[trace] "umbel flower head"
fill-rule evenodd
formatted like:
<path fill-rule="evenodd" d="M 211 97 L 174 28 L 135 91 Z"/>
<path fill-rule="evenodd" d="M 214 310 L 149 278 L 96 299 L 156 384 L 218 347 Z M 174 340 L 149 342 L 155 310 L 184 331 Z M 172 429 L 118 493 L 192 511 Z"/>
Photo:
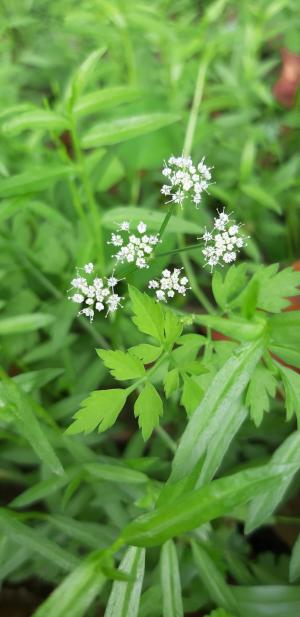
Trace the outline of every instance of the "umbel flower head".
<path fill-rule="evenodd" d="M 120 305 L 122 297 L 115 293 L 115 287 L 120 281 L 113 276 L 106 278 L 106 284 L 102 278 L 96 277 L 89 281 L 90 276 L 86 277 L 80 274 L 80 270 L 83 270 L 85 274 L 90 275 L 94 272 L 94 264 L 88 263 L 81 269 L 77 268 L 76 273 L 76 277 L 71 282 L 71 291 L 74 293 L 68 298 L 73 302 L 84 307 L 79 311 L 78 315 L 85 315 L 92 322 L 96 311 L 101 312 L 106 309 L 106 316 L 116 311 Z"/>
<path fill-rule="evenodd" d="M 207 190 L 211 179 L 211 173 L 210 168 L 205 165 L 203 157 L 199 164 L 195 166 L 190 156 L 186 157 L 182 156 L 178 157 L 171 156 L 168 161 L 164 166 L 162 173 L 169 183 L 162 186 L 161 193 L 169 198 L 166 203 L 176 203 L 182 206 L 186 198 L 189 197 L 198 209 L 201 199 L 201 195 L 203 191 Z"/>
<path fill-rule="evenodd" d="M 159 242 L 159 235 L 147 234 L 147 225 L 142 221 L 138 224 L 134 233 L 131 232 L 129 222 L 125 221 L 120 224 L 116 233 L 112 233 L 111 239 L 107 244 L 111 244 L 119 249 L 114 256 L 118 263 L 125 263 L 125 262 L 134 264 L 141 269 L 149 267 L 148 260 L 152 253 L 156 244 Z"/>
<path fill-rule="evenodd" d="M 155 289 L 155 293 L 157 301 L 167 302 L 167 300 L 174 297 L 176 292 L 177 293 L 185 296 L 188 288 L 189 281 L 187 277 L 181 275 L 182 268 L 174 268 L 173 271 L 167 269 L 163 270 L 161 278 L 158 280 L 154 279 L 149 281 L 148 288 L 151 289 Z"/>
<path fill-rule="evenodd" d="M 200 239 L 204 240 L 205 244 L 205 247 L 202 252 L 205 258 L 205 265 L 209 265 L 212 271 L 215 266 L 220 264 L 221 266 L 235 261 L 240 250 L 242 248 L 247 244 L 247 238 L 240 233 L 240 229 L 241 225 L 236 223 L 223 209 L 223 212 L 218 213 L 218 217 L 214 218 L 214 225 L 211 231 L 206 231 Z"/>

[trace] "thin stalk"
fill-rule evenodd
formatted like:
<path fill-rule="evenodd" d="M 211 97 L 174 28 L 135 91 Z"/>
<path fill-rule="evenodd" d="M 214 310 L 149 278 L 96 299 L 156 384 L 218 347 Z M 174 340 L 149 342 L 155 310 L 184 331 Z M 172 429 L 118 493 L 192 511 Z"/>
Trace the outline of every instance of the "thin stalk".
<path fill-rule="evenodd" d="M 173 454 L 177 451 L 177 446 L 175 442 L 165 430 L 164 428 L 159 425 L 155 428 L 155 431 L 160 438 L 163 443 L 168 447 Z"/>

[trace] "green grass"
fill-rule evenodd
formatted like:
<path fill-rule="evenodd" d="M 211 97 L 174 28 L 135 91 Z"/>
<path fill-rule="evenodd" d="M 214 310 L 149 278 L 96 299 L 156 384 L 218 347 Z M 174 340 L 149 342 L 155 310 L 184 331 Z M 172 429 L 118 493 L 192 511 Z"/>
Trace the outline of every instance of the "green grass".
<path fill-rule="evenodd" d="M 288 512 L 294 532 L 300 520 L 290 504 L 298 492 L 300 397 L 299 311 L 285 312 L 300 283 L 300 276 L 290 268 L 299 257 L 299 94 L 290 108 L 281 105 L 272 92 L 281 70 L 281 48 L 299 53 L 300 11 L 297 0 L 279 0 L 194 2 L 190 0 L 118 1 L 2 0 L 0 92 L 0 261 L 1 447 L 0 576 L 4 586 L 27 586 L 43 599 L 34 617 L 155 617 L 179 617 L 193 613 L 240 617 L 298 617 L 300 605 L 299 540 L 292 551 L 287 534 L 279 551 L 276 522 Z M 114 267 L 110 235 L 121 221 L 146 222 L 153 233 L 162 230 L 163 240 L 147 270 L 119 268 L 123 308 L 105 319 L 102 312 L 93 323 L 76 315 L 76 306 L 67 299 L 76 268 L 92 261 L 102 277 L 110 275 Z M 213 180 L 198 209 L 188 202 L 182 210 L 165 204 L 161 193 L 163 161 L 183 153 L 212 167 Z M 239 264 L 213 273 L 204 267 L 198 237 L 223 205 L 241 224 L 249 239 Z M 192 286 L 188 294 L 163 307 L 140 293 L 168 266 L 184 267 Z M 272 538 L 274 553 L 260 537 L 260 547 L 249 534 L 258 528 Z"/>

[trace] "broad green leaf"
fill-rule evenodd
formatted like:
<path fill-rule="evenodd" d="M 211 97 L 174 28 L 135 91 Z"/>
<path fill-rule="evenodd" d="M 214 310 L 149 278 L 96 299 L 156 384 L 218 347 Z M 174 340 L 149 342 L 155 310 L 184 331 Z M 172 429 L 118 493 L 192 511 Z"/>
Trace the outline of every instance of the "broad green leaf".
<path fill-rule="evenodd" d="M 181 400 L 181 404 L 185 407 L 187 414 L 189 415 L 193 413 L 203 397 L 203 390 L 193 378 L 188 376 L 189 375 L 183 374 L 183 388 Z"/>
<path fill-rule="evenodd" d="M 227 477 L 215 480 L 199 489 L 194 490 L 184 494 L 184 500 L 181 494 L 169 504 L 164 505 L 149 513 L 140 516 L 126 527 L 121 534 L 121 539 L 128 544 L 147 547 L 160 545 L 170 538 L 181 535 L 221 516 L 228 515 L 236 508 L 248 502 L 261 493 L 275 489 L 279 482 L 290 475 L 294 467 L 290 465 L 274 466 L 269 464 L 255 469 L 248 469 Z"/>
<path fill-rule="evenodd" d="M 292 583 L 300 577 L 300 535 L 299 535 L 293 547 L 290 563 L 289 572 L 289 576 L 290 580 Z"/>
<path fill-rule="evenodd" d="M 172 346 L 177 340 L 180 336 L 182 332 L 183 326 L 182 322 L 178 316 L 171 310 L 168 309 L 164 311 L 164 322 L 165 340 L 166 344 Z"/>
<path fill-rule="evenodd" d="M 70 570 L 78 565 L 78 559 L 72 554 L 54 543 L 36 530 L 24 524 L 17 519 L 14 513 L 4 508 L 0 508 L 0 529 L 6 534 L 15 542 L 22 546 L 27 548 L 32 552 L 36 552 L 46 560 L 52 562 L 55 566 L 67 571 Z"/>
<path fill-rule="evenodd" d="M 139 344 L 129 349 L 129 352 L 137 357 L 141 360 L 143 364 L 150 364 L 156 361 L 162 352 L 162 349 L 163 348 L 148 344 Z"/>
<path fill-rule="evenodd" d="M 110 389 L 112 390 L 93 391 L 90 396 L 81 403 L 81 409 L 75 415 L 73 424 L 67 429 L 66 434 L 70 435 L 82 432 L 88 433 L 92 431 L 99 425 L 98 432 L 102 432 L 113 426 L 126 401 L 128 394 L 126 390 L 118 389 Z"/>
<path fill-rule="evenodd" d="M 12 317 L 8 317 L 0 319 L 0 335 L 6 335 L 17 334 L 34 331 L 43 328 L 54 322 L 54 316 L 49 314 L 37 313 L 33 313 L 29 314 L 17 315 Z"/>
<path fill-rule="evenodd" d="M 279 313 L 290 305 L 289 297 L 299 293 L 298 287 L 300 284 L 300 272 L 295 271 L 291 268 L 286 268 L 278 272 L 279 265 L 277 263 L 259 270 L 257 275 L 260 285 L 257 302 L 257 306 L 262 309 L 274 313 Z"/>
<path fill-rule="evenodd" d="M 129 86 L 120 86 L 118 87 L 104 88 L 104 89 L 93 91 L 78 98 L 73 109 L 75 115 L 79 117 L 98 112 L 98 111 L 109 108 L 110 109 L 120 104 L 134 100 L 140 96 L 140 91 Z"/>
<path fill-rule="evenodd" d="M 280 214 L 281 212 L 281 206 L 277 200 L 271 195 L 269 191 L 267 191 L 261 187 L 256 184 L 242 184 L 241 189 L 243 193 L 259 204 Z"/>
<path fill-rule="evenodd" d="M 124 483 L 135 484 L 139 484 L 143 483 L 148 482 L 148 477 L 143 473 L 139 471 L 134 470 L 124 466 L 119 465 L 115 465 L 95 463 L 88 463 L 84 466 L 86 470 L 93 478 L 103 480 L 110 482 L 123 484 Z"/>
<path fill-rule="evenodd" d="M 297 419 L 298 429 L 300 426 L 300 374 L 295 372 L 295 371 L 278 363 L 276 363 L 280 373 L 283 383 L 285 392 L 287 419 L 290 419 L 295 412 Z"/>
<path fill-rule="evenodd" d="M 21 433 L 30 444 L 33 450 L 42 461 L 49 468 L 55 473 L 61 475 L 63 474 L 63 468 L 48 438 L 46 428 L 42 427 L 31 407 L 31 403 L 27 396 L 17 385 L 14 381 L 6 378 L 2 381 L 1 388 L 1 395 L 4 399 L 5 404 L 9 407 L 9 411 L 14 419 L 17 430 Z"/>
<path fill-rule="evenodd" d="M 225 581 L 223 576 L 219 571 L 213 560 L 203 546 L 192 540 L 192 550 L 195 564 L 199 572 L 200 579 L 207 590 L 211 599 L 215 604 L 220 606 L 233 612 L 237 611 L 238 608 L 237 603 L 232 593 L 230 588 Z"/>
<path fill-rule="evenodd" d="M 119 143 L 160 129 L 176 122 L 180 119 L 178 115 L 165 113 L 148 114 L 111 120 L 97 124 L 91 127 L 82 138 L 82 144 L 83 148 L 90 148 Z"/>
<path fill-rule="evenodd" d="M 143 388 L 136 401 L 134 407 L 134 411 L 135 417 L 138 417 L 139 425 L 142 431 L 143 439 L 146 441 L 151 435 L 153 430 L 159 423 L 159 418 L 163 413 L 163 406 L 162 401 L 155 387 L 148 381 Z"/>
<path fill-rule="evenodd" d="M 86 612 L 97 596 L 100 592 L 106 580 L 101 571 L 101 562 L 99 565 L 99 559 L 92 555 L 85 560 L 70 574 L 63 581 L 37 609 L 34 613 L 32 617 L 85 617 Z"/>
<path fill-rule="evenodd" d="M 255 498 L 250 505 L 246 523 L 246 533 L 249 533 L 267 521 L 282 500 L 292 480 L 294 475 L 300 466 L 299 454 L 300 444 L 300 431 L 297 431 L 288 437 L 275 452 L 272 457 L 270 463 L 271 466 L 291 464 L 293 467 L 290 474 L 283 477 L 276 487 Z"/>
<path fill-rule="evenodd" d="M 112 376 L 118 380 L 128 380 L 137 379 L 140 377 L 144 376 L 145 372 L 144 366 L 137 356 L 129 352 L 125 352 L 118 350 L 114 351 L 110 350 L 96 349 L 97 353 L 103 361 L 105 366 L 109 369 Z"/>
<path fill-rule="evenodd" d="M 172 540 L 168 540 L 161 548 L 160 561 L 160 571 L 162 595 L 162 613 L 163 617 L 184 617 L 183 608 L 180 575 L 177 554 L 175 545 Z"/>
<path fill-rule="evenodd" d="M 174 458 L 172 468 L 171 481 L 175 482 L 190 474 L 215 438 L 216 419 L 222 426 L 222 420 L 231 408 L 239 399 L 246 387 L 263 351 L 262 341 L 257 341 L 240 347 L 235 353 L 225 364 L 215 377 L 199 406 L 193 414 L 182 436 Z"/>
<path fill-rule="evenodd" d="M 130 576 L 131 581 L 114 581 L 112 589 L 109 598 L 104 617 L 137 617 L 139 609 L 141 591 L 144 577 L 145 559 L 145 550 L 134 547 L 129 547 L 119 567 L 119 571 Z"/>
<path fill-rule="evenodd" d="M 260 425 L 263 419 L 264 412 L 268 412 L 270 407 L 270 401 L 269 397 L 275 398 L 277 383 L 275 378 L 272 374 L 266 367 L 260 364 L 255 369 L 249 384 L 246 396 L 246 404 L 249 408 L 251 417 L 257 427 Z"/>
<path fill-rule="evenodd" d="M 6 178 L 0 180 L 0 197 L 3 198 L 20 195 L 25 195 L 41 191 L 53 185 L 57 181 L 61 179 L 75 174 L 75 167 L 63 165 L 59 166 L 53 166 L 49 165 L 44 167 L 34 167 L 32 171 L 26 172 Z"/>
<path fill-rule="evenodd" d="M 179 385 L 179 372 L 177 368 L 170 370 L 165 376 L 164 381 L 164 389 L 166 398 L 169 398 L 172 393 L 178 389 Z"/>
<path fill-rule="evenodd" d="M 161 305 L 151 298 L 146 294 L 141 292 L 132 286 L 129 286 L 129 295 L 130 297 L 132 310 L 134 314 L 132 320 L 140 331 L 151 336 L 160 342 L 164 341 L 164 314 Z"/>
<path fill-rule="evenodd" d="M 133 225 L 137 225 L 141 219 L 141 209 L 138 207 L 130 206 L 122 207 L 111 208 L 106 212 L 104 212 L 102 219 L 103 226 L 109 229 L 115 230 L 117 224 L 127 220 Z M 166 233 L 175 233 L 198 234 L 202 232 L 202 227 L 193 221 L 187 220 L 173 214 L 166 229 Z M 142 219 L 151 231 L 159 231 L 162 223 L 166 215 L 155 210 L 151 210 L 143 207 L 142 214 Z"/>
<path fill-rule="evenodd" d="M 24 112 L 11 118 L 2 125 L 2 132 L 9 136 L 13 136 L 18 134 L 25 130 L 38 130 L 56 131 L 61 132 L 65 130 L 69 127 L 69 120 L 63 116 L 52 111 L 44 110 L 34 110 L 32 111 Z"/>
<path fill-rule="evenodd" d="M 247 280 L 247 265 L 243 263 L 236 266 L 232 265 L 223 276 L 219 270 L 215 270 L 212 280 L 212 288 L 215 299 L 219 306 L 224 309 L 228 306 L 230 306 L 233 301 L 244 288 Z"/>

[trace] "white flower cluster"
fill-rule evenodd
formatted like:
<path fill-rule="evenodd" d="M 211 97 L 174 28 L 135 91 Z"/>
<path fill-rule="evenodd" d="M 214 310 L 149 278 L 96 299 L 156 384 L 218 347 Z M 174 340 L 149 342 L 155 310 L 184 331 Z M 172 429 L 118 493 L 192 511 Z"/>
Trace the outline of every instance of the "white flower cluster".
<path fill-rule="evenodd" d="M 168 298 L 173 298 L 176 292 L 180 294 L 185 296 L 186 292 L 188 288 L 187 286 L 189 282 L 188 278 L 185 276 L 181 276 L 181 272 L 182 268 L 174 268 L 173 272 L 167 269 L 163 270 L 161 278 L 157 281 L 156 279 L 151 280 L 148 285 L 148 289 L 155 289 L 155 292 L 157 301 L 162 301 L 166 302 Z"/>
<path fill-rule="evenodd" d="M 178 157 L 171 156 L 163 169 L 162 173 L 167 179 L 170 184 L 164 184 L 161 189 L 161 194 L 171 197 L 167 203 L 173 202 L 178 204 L 182 207 L 184 201 L 189 195 L 198 209 L 201 199 L 201 195 L 203 191 L 207 190 L 211 177 L 211 173 L 210 168 L 205 165 L 203 158 L 196 168 L 191 158 L 182 156 Z"/>
<path fill-rule="evenodd" d="M 110 242 L 107 243 L 119 248 L 118 252 L 114 256 L 119 263 L 134 263 L 140 269 L 149 267 L 147 262 L 152 253 L 155 246 L 159 241 L 159 235 L 149 235 L 146 233 L 147 229 L 147 225 L 141 221 L 137 226 L 136 230 L 138 234 L 130 232 L 130 226 L 129 222 L 125 221 L 119 225 L 118 233 L 112 233 Z M 123 237 L 125 233 L 127 237 Z"/>
<path fill-rule="evenodd" d="M 120 305 L 122 297 L 115 293 L 115 287 L 119 281 L 113 275 L 106 279 L 106 285 L 102 278 L 96 277 L 90 282 L 88 282 L 87 278 L 80 274 L 80 269 L 77 269 L 76 276 L 71 282 L 73 295 L 69 296 L 69 299 L 75 303 L 84 306 L 79 312 L 78 315 L 85 315 L 92 323 L 95 313 L 95 311 L 100 312 L 106 309 L 106 316 L 116 311 Z M 89 275 L 93 273 L 94 269 L 94 265 L 91 263 L 87 263 L 83 269 L 85 274 Z"/>
<path fill-rule="evenodd" d="M 200 239 L 204 240 L 206 246 L 202 251 L 203 254 L 206 260 L 205 264 L 210 266 L 212 271 L 214 266 L 219 264 L 224 265 L 224 263 L 231 263 L 235 261 L 238 253 L 241 248 L 246 245 L 246 237 L 240 234 L 240 225 L 231 220 L 230 216 L 224 212 L 218 213 L 218 217 L 214 219 L 214 226 L 212 231 L 206 231 Z"/>

